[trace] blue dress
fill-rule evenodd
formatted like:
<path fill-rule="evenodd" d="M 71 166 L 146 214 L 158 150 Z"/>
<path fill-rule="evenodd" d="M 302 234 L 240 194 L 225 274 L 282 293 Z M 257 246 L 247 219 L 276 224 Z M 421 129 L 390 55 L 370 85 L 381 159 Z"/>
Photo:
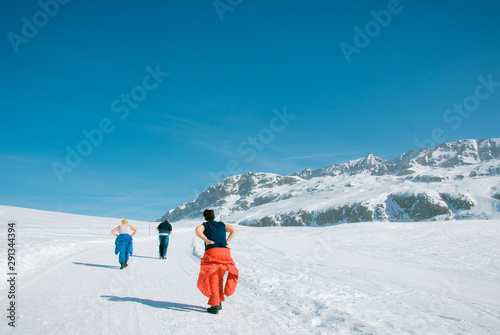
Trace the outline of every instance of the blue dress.
<path fill-rule="evenodd" d="M 119 253 L 119 263 L 127 262 L 129 260 L 129 256 L 133 254 L 133 240 L 130 234 L 121 234 L 116 238 L 115 243 L 115 255 Z"/>

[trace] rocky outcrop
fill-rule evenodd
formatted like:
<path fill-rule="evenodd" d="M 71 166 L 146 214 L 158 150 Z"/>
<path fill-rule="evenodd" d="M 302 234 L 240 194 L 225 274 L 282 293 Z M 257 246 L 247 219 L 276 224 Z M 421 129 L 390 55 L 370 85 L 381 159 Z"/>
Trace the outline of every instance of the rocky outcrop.
<path fill-rule="evenodd" d="M 254 198 L 253 205 L 254 206 L 258 206 L 272 202 L 280 196 L 279 194 L 265 194 L 261 196 L 259 196 Z"/>
<path fill-rule="evenodd" d="M 470 178 L 479 177 L 492 176 L 496 175 L 500 175 L 500 166 L 499 162 L 500 160 L 496 159 L 491 161 L 485 162 L 481 164 L 472 171 L 469 175 Z"/>
<path fill-rule="evenodd" d="M 341 207 L 334 207 L 324 210 L 310 212 L 306 210 L 295 211 L 284 213 L 279 213 L 274 216 L 266 216 L 260 219 L 246 220 L 239 224 L 258 227 L 275 226 L 308 226 L 315 225 L 320 226 L 331 225 L 346 222 L 366 222 L 374 220 L 374 211 L 366 204 L 355 203 L 357 204 L 348 204 Z"/>
<path fill-rule="evenodd" d="M 464 210 L 468 210 L 472 209 L 475 205 L 475 204 L 473 200 L 470 196 L 463 194 L 457 194 L 441 193 L 440 195 L 442 199 L 446 202 L 450 209 L 454 211 Z"/>
<path fill-rule="evenodd" d="M 425 192 L 426 193 L 407 193 L 393 194 L 389 195 L 386 202 L 388 208 L 390 208 L 389 220 L 394 221 L 418 221 L 430 219 L 442 215 L 447 215 L 451 214 L 451 210 L 443 199 L 439 195 L 437 192 L 433 194 Z"/>
<path fill-rule="evenodd" d="M 428 175 L 418 175 L 412 180 L 415 182 L 429 183 L 434 182 L 441 182 L 446 179 L 445 177 Z"/>

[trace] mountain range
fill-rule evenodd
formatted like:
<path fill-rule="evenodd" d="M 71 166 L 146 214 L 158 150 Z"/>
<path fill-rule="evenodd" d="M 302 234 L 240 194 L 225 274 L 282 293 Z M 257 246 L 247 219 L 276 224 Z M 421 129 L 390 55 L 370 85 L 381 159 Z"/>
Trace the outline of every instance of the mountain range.
<path fill-rule="evenodd" d="M 177 221 L 187 219 L 202 219 L 201 212 L 206 208 L 214 209 L 218 218 L 227 223 L 255 226 L 321 226 L 349 222 L 384 221 L 417 221 L 463 219 L 487 219 L 500 218 L 500 138 L 482 140 L 468 139 L 442 144 L 433 148 L 423 148 L 418 151 L 409 151 L 391 160 L 385 160 L 370 153 L 362 158 L 313 170 L 309 169 L 283 176 L 277 174 L 252 172 L 228 177 L 210 187 L 193 200 L 166 212 L 159 220 Z"/>

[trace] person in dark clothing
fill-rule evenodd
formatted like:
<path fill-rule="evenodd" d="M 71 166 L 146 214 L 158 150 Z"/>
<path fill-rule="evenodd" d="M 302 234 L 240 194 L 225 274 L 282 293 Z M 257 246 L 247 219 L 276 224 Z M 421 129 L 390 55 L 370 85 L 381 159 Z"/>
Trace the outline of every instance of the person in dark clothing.
<path fill-rule="evenodd" d="M 169 236 L 172 232 L 172 227 L 168 220 L 166 218 L 166 220 L 158 225 L 157 229 L 159 232 L 159 253 L 160 259 L 166 259 L 167 250 L 169 242 Z"/>
<path fill-rule="evenodd" d="M 235 226 L 227 225 L 222 222 L 215 221 L 215 216 L 213 210 L 206 209 L 203 213 L 206 222 L 196 228 L 196 235 L 205 242 L 205 252 L 201 262 L 200 271 L 198 279 L 197 287 L 205 296 L 209 297 L 208 305 L 212 306 L 206 311 L 212 314 L 218 314 L 222 308 L 221 302 L 225 300 L 224 295 L 229 296 L 233 294 L 236 288 L 239 274 L 229 250 L 228 243 L 234 236 L 237 230 Z M 228 272 L 226 283 L 224 287 L 224 274 Z M 230 235 L 226 238 L 226 233 Z"/>

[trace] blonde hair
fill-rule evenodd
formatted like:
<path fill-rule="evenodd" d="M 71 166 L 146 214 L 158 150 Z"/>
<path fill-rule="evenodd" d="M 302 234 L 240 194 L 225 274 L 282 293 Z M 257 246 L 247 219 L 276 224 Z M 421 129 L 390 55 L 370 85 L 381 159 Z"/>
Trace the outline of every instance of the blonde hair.
<path fill-rule="evenodd" d="M 123 218 L 121 221 L 122 224 L 125 224 L 129 221 L 125 218 Z"/>

